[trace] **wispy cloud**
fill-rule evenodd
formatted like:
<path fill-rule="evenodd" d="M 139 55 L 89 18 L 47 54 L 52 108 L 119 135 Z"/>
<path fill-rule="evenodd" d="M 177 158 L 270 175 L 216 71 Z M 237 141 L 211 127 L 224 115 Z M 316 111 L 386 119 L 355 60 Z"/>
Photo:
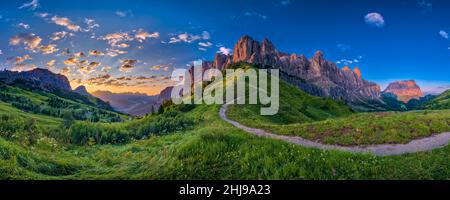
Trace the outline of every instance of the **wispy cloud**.
<path fill-rule="evenodd" d="M 383 16 L 379 13 L 373 12 L 372 13 L 368 13 L 365 17 L 365 22 L 370 25 L 377 27 L 383 27 L 385 25 L 385 21 Z"/>
<path fill-rule="evenodd" d="M 337 45 L 337 46 L 339 50 L 343 52 L 347 51 L 351 49 L 351 46 L 346 44 L 341 44 L 343 43 Z"/>
<path fill-rule="evenodd" d="M 30 25 L 26 24 L 22 22 L 16 25 L 19 27 L 27 30 L 30 29 Z"/>
<path fill-rule="evenodd" d="M 268 16 L 257 12 L 251 11 L 246 11 L 245 13 L 244 11 L 244 16 L 249 17 L 258 17 L 264 20 L 268 19 Z"/>
<path fill-rule="evenodd" d="M 204 47 L 210 47 L 214 44 L 208 41 L 206 42 L 199 42 L 199 46 Z"/>
<path fill-rule="evenodd" d="M 124 72 L 128 72 L 132 71 L 135 67 L 135 63 L 136 65 L 138 61 L 133 59 L 127 59 L 119 61 L 123 64 L 119 67 L 119 71 Z"/>
<path fill-rule="evenodd" d="M 337 61 L 336 60 L 336 64 L 349 65 L 356 64 L 361 62 L 363 58 L 362 56 L 358 56 L 357 58 L 349 59 L 341 59 Z"/>
<path fill-rule="evenodd" d="M 203 31 L 202 34 L 198 35 L 187 33 L 188 32 L 180 34 L 175 37 L 171 37 L 169 43 L 171 44 L 183 42 L 187 43 L 191 43 L 200 40 L 206 40 L 210 39 L 210 35 L 209 32 L 205 31 Z"/>
<path fill-rule="evenodd" d="M 42 41 L 42 39 L 34 34 L 30 33 L 31 34 L 19 34 L 10 38 L 9 44 L 13 46 L 17 46 L 23 44 L 27 50 L 34 50 L 38 48 L 40 45 Z"/>
<path fill-rule="evenodd" d="M 32 0 L 31 2 L 25 3 L 20 6 L 19 9 L 29 8 L 31 10 L 36 10 L 40 5 L 38 0 Z"/>
<path fill-rule="evenodd" d="M 291 0 L 282 0 L 281 2 L 280 0 L 280 4 L 283 6 L 287 6 L 291 4 Z"/>
<path fill-rule="evenodd" d="M 142 43 L 143 42 L 148 38 L 158 38 L 160 37 L 160 33 L 159 32 L 149 33 L 141 29 L 136 32 L 135 37 L 138 41 Z"/>
<path fill-rule="evenodd" d="M 442 30 L 440 32 L 439 30 L 439 34 L 442 38 L 446 39 L 449 39 L 449 35 L 446 31 Z"/>
<path fill-rule="evenodd" d="M 52 36 L 51 34 L 50 38 L 52 41 L 56 41 L 64 39 L 71 36 L 75 36 L 74 35 L 73 33 L 69 33 L 65 31 L 59 31 L 61 32 L 56 32 L 52 33 Z"/>
<path fill-rule="evenodd" d="M 76 32 L 80 31 L 81 29 L 81 27 L 73 23 L 72 22 L 69 18 L 65 17 L 61 17 L 55 16 L 50 19 L 54 22 L 54 23 L 60 26 L 64 26 L 65 27 L 69 30 Z"/>
<path fill-rule="evenodd" d="M 130 10 L 125 10 L 121 11 L 116 11 L 115 13 L 117 16 L 122 17 L 133 16 L 133 12 Z"/>
<path fill-rule="evenodd" d="M 224 47 L 220 47 L 219 51 L 217 52 L 225 55 L 231 55 L 232 53 L 232 49 L 231 49 Z"/>
<path fill-rule="evenodd" d="M 99 24 L 95 22 L 95 20 L 87 18 L 86 17 L 84 21 L 87 26 L 87 28 L 82 30 L 85 32 L 89 32 L 96 28 L 99 28 L 100 26 Z"/>
<path fill-rule="evenodd" d="M 430 2 L 425 0 L 421 0 L 417 2 L 417 6 L 421 9 L 423 13 L 431 12 L 433 9 L 433 4 Z"/>

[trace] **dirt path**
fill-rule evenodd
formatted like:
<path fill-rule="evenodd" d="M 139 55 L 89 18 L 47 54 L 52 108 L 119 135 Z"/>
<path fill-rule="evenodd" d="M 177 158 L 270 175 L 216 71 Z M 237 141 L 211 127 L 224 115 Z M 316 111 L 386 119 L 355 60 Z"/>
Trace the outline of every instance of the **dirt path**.
<path fill-rule="evenodd" d="M 362 146 L 346 147 L 335 145 L 331 145 L 323 144 L 301 138 L 302 137 L 290 136 L 286 136 L 274 134 L 261 129 L 251 128 L 234 121 L 228 118 L 225 113 L 229 105 L 230 104 L 226 104 L 221 107 L 219 115 L 225 121 L 235 126 L 236 127 L 254 135 L 281 140 L 306 147 L 316 148 L 326 150 L 336 150 L 352 152 L 357 153 L 371 153 L 380 156 L 400 155 L 402 154 L 420 152 L 424 151 L 428 151 L 439 148 L 443 147 L 449 144 L 450 140 L 450 132 L 446 133 L 442 133 L 425 138 L 414 140 L 407 144 L 388 144 L 376 145 Z"/>

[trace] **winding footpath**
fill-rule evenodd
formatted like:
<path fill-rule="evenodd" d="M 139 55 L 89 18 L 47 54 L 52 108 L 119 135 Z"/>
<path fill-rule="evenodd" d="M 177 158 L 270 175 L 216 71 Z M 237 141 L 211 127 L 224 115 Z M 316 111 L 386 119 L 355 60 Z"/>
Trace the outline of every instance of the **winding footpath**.
<path fill-rule="evenodd" d="M 449 144 L 450 142 L 450 132 L 438 134 L 425 138 L 414 140 L 407 144 L 383 144 L 379 145 L 357 146 L 347 147 L 336 145 L 331 145 L 323 144 L 301 138 L 302 137 L 290 136 L 286 136 L 274 134 L 261 129 L 252 128 L 248 127 L 230 119 L 226 116 L 226 112 L 230 104 L 224 104 L 221 108 L 219 114 L 222 120 L 226 121 L 234 126 L 247 132 L 251 134 L 268 138 L 276 139 L 285 141 L 291 143 L 306 147 L 312 148 L 316 148 L 324 150 L 335 150 L 351 152 L 356 153 L 371 153 L 378 156 L 384 156 L 399 155 L 409 153 L 413 153 L 426 151 L 430 151 L 434 149 L 441 148 Z"/>

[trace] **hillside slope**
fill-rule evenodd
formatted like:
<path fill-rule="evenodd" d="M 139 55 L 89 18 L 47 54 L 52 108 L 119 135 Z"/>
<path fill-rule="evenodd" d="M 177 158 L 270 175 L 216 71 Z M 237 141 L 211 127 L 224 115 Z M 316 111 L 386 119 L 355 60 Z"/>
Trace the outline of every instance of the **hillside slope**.
<path fill-rule="evenodd" d="M 440 109 L 450 109 L 450 90 L 448 90 L 443 93 L 422 104 L 419 105 L 418 108 L 423 109 L 439 110 Z"/>
<path fill-rule="evenodd" d="M 228 114 L 232 117 L 240 118 L 245 124 L 253 124 L 257 123 L 266 124 L 280 124 L 303 123 L 350 115 L 352 113 L 351 109 L 342 102 L 335 101 L 335 100 L 312 96 L 294 86 L 280 80 L 280 106 L 278 114 L 271 116 L 263 116 L 259 114 L 261 105 L 235 105 L 230 107 L 230 111 Z"/>
<path fill-rule="evenodd" d="M 117 122 L 122 121 L 125 116 L 105 108 L 98 103 L 94 103 L 99 99 L 92 97 L 82 97 L 91 103 L 85 104 L 83 100 L 76 98 L 82 95 L 74 93 L 66 93 L 58 95 L 46 91 L 28 90 L 22 88 L 24 87 L 16 87 L 0 83 L 0 101 L 11 104 L 11 106 L 24 111 L 36 114 L 42 114 L 62 118 L 72 118 L 76 120 L 99 122 L 99 121 L 106 122 Z"/>

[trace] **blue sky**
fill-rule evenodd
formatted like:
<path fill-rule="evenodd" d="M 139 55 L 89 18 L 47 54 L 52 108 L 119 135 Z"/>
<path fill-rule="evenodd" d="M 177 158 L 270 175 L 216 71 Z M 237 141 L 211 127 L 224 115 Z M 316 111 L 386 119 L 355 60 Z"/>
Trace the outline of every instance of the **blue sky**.
<path fill-rule="evenodd" d="M 450 2 L 443 0 L 374 0 L 356 1 L 318 0 L 214 1 L 195 0 L 191 1 L 172 0 L 160 1 L 126 0 L 128 1 L 109 0 L 85 1 L 19 0 L 0 2 L 0 68 L 20 70 L 35 67 L 49 68 L 53 71 L 68 75 L 73 85 L 86 84 L 91 91 L 96 89 L 113 90 L 118 92 L 131 91 L 155 93 L 171 83 L 166 80 L 173 68 L 182 68 L 192 61 L 199 59 L 211 60 L 217 51 L 231 49 L 240 36 L 249 35 L 261 41 L 265 36 L 274 43 L 278 50 L 289 53 L 305 54 L 308 58 L 317 50 L 322 50 L 327 58 L 341 66 L 347 65 L 360 68 L 365 79 L 375 81 L 383 86 L 390 81 L 402 79 L 415 79 L 427 91 L 441 90 L 450 87 L 450 40 L 447 35 L 450 31 Z M 73 55 L 81 52 L 87 57 Z"/>

